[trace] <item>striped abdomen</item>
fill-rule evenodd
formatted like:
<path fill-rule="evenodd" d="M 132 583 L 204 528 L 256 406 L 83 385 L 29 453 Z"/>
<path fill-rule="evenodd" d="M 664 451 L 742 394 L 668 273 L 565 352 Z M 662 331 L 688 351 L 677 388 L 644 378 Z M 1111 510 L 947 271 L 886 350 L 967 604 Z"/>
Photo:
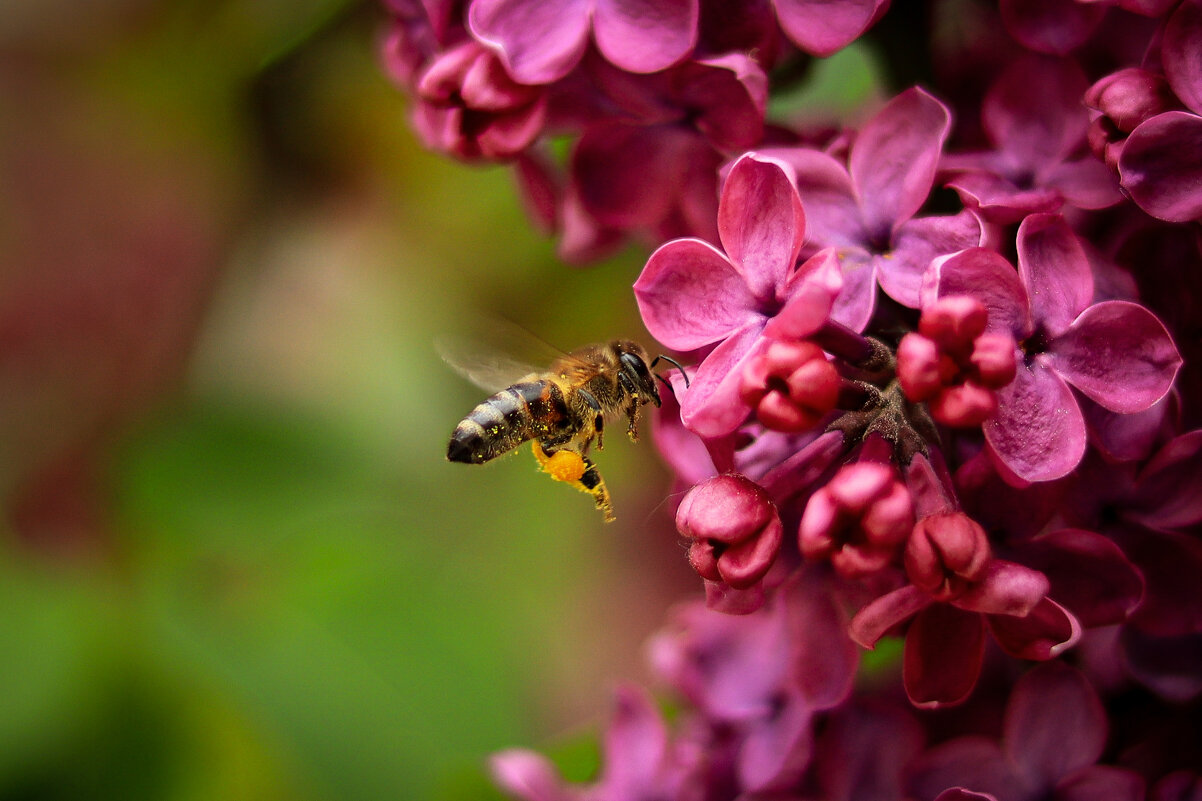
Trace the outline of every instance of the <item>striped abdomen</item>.
<path fill-rule="evenodd" d="M 547 380 L 533 380 L 519 383 L 497 393 L 482 402 L 460 422 L 453 433 L 448 447 L 447 458 L 451 461 L 477 464 L 486 462 L 511 450 L 528 440 L 564 433 L 571 427 L 568 407 L 558 386 Z"/>

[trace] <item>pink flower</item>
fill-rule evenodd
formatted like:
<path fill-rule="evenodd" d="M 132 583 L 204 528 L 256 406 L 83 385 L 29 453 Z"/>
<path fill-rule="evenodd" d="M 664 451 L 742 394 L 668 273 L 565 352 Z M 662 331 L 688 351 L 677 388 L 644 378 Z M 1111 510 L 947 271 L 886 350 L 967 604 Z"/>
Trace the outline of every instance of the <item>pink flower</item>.
<path fill-rule="evenodd" d="M 998 412 L 983 427 L 991 451 L 1010 473 L 1025 481 L 1048 481 L 1065 475 L 1080 463 L 1086 448 L 1085 420 L 1070 385 L 1110 411 L 1129 413 L 1145 410 L 1168 393 L 1182 361 L 1162 322 L 1144 307 L 1127 301 L 1106 301 L 1091 304 L 1094 288 L 1089 262 L 1077 239 L 1062 218 L 1052 215 L 1033 215 L 1024 220 L 1018 231 L 1018 272 L 999 254 L 978 247 L 936 261 L 928 278 L 933 296 L 966 295 L 979 299 L 989 310 L 988 331 L 1012 335 L 1019 346 L 1015 353 L 1019 366 L 1013 382 L 998 391 Z"/>

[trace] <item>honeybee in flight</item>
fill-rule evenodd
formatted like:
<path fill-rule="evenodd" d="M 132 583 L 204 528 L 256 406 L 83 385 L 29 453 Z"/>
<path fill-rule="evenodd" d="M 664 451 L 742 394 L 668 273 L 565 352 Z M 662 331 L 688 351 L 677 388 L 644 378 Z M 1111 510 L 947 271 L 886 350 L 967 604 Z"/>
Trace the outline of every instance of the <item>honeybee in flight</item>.
<path fill-rule="evenodd" d="M 608 523 L 615 519 L 608 490 L 588 451 L 594 442 L 602 450 L 605 422 L 625 415 L 630 439 L 637 442 L 640 409 L 649 402 L 658 407 L 661 402 L 653 369 L 661 359 L 681 368 L 675 360 L 661 355 L 650 361 L 642 346 L 629 340 L 615 340 L 608 343 L 587 346 L 556 358 L 545 372 L 533 372 L 478 404 L 456 427 L 448 444 L 447 460 L 480 465 L 508 452 L 529 440 L 541 468 L 557 480 L 564 481 L 593 496 L 596 505 Z M 465 367 L 444 353 L 444 358 L 471 379 L 478 381 L 478 371 Z"/>

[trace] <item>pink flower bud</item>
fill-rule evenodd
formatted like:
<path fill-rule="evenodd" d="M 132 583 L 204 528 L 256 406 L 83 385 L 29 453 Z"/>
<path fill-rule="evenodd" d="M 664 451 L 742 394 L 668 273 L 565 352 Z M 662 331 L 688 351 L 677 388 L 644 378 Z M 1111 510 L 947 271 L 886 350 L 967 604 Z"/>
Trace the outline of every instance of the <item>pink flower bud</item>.
<path fill-rule="evenodd" d="M 807 505 L 799 527 L 799 547 L 806 558 L 812 560 L 829 559 L 839 573 L 848 577 L 862 576 L 887 566 L 912 528 L 914 519 L 910 494 L 888 465 L 871 462 L 861 462 L 843 467 L 828 484 L 814 493 Z"/>
<path fill-rule="evenodd" d="M 1141 68 L 1133 67 L 1112 73 L 1100 79 L 1085 93 L 1084 100 L 1087 105 L 1099 111 L 1112 122 L 1115 128 L 1125 134 L 1131 133 L 1138 125 L 1154 115 L 1180 107 L 1164 75 Z"/>
<path fill-rule="evenodd" d="M 991 558 L 991 551 L 986 533 L 980 525 L 962 512 L 926 516 L 915 525 L 906 545 L 904 559 L 907 575 L 915 586 L 941 601 L 954 600 L 982 577 Z"/>
<path fill-rule="evenodd" d="M 987 309 L 979 300 L 965 296 L 952 296 L 940 299 L 923 310 L 918 332 L 907 334 L 899 345 L 897 353 L 897 377 L 907 398 L 915 402 L 927 402 L 933 418 L 943 424 L 956 427 L 979 426 L 996 411 L 996 401 L 992 391 L 1008 384 L 1016 374 L 1015 342 L 1009 334 L 985 332 L 988 321 Z"/>
<path fill-rule="evenodd" d="M 836 369 L 826 358 L 821 348 L 807 341 L 772 341 L 765 350 L 750 358 L 743 369 L 740 387 L 740 397 L 756 414 L 759 421 L 769 429 L 791 432 L 803 431 L 815 427 L 835 406 L 839 396 L 840 378 Z"/>
<path fill-rule="evenodd" d="M 783 527 L 776 507 L 763 488 L 741 475 L 727 474 L 711 478 L 695 486 L 686 494 L 677 511 L 676 526 L 681 535 L 691 540 L 689 562 L 703 578 L 739 589 L 750 587 L 763 578 L 776 559 L 783 536 Z"/>

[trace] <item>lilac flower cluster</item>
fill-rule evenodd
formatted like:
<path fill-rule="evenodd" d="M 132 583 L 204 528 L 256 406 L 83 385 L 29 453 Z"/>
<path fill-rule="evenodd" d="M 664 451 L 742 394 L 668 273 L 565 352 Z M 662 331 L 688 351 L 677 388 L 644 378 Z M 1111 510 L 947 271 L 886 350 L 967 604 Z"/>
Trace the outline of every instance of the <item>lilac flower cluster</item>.
<path fill-rule="evenodd" d="M 890 23 L 921 4 L 803 0 L 388 0 L 395 20 L 386 50 L 393 75 L 414 93 L 414 123 L 426 143 L 458 157 L 512 162 L 538 219 L 558 232 L 564 255 L 585 260 L 631 234 L 655 247 L 633 289 L 647 331 L 689 367 L 672 375 L 654 435 L 677 480 L 675 523 L 706 596 L 678 608 L 650 648 L 653 667 L 684 705 L 670 727 L 644 690 L 621 688 L 595 784 L 566 785 L 544 757 L 524 750 L 496 755 L 497 783 L 525 801 L 655 799 L 1108 799 L 1202 799 L 1202 369 L 1202 0 L 942 0 L 925 6 L 930 77 L 871 111 L 855 129 L 832 131 L 766 120 L 767 99 L 810 57 L 828 55 L 866 34 L 877 48 L 915 29 Z M 883 642 L 901 642 L 897 658 L 864 659 Z M 547 143 L 566 137 L 569 156 L 556 163 Z"/>

